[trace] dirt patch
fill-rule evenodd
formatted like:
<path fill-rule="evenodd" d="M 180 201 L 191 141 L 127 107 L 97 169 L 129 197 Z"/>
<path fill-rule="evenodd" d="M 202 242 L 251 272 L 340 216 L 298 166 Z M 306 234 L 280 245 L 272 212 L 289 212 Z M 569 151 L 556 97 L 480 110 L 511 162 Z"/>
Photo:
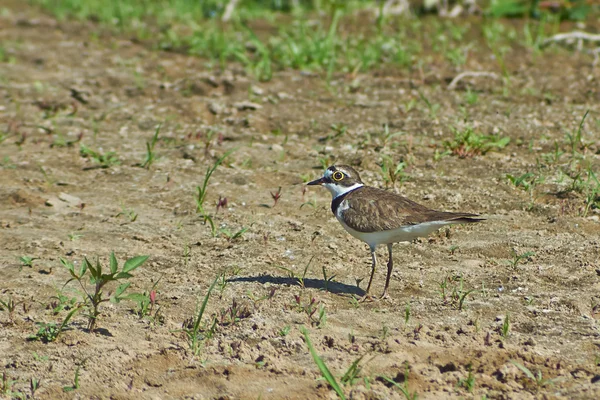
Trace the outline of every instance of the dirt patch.
<path fill-rule="evenodd" d="M 584 195 L 550 179 L 536 186 L 534 199 L 505 178 L 534 170 L 557 143 L 566 154 L 565 133 L 574 131 L 586 110 L 591 110 L 584 128 L 585 158 L 596 172 L 600 163 L 598 133 L 600 72 L 589 55 L 558 49 L 512 61 L 510 91 L 504 91 L 501 82 L 474 80 L 468 86 L 479 95 L 475 104 L 465 103 L 465 90 L 446 91 L 447 81 L 457 73 L 441 64 L 424 65 L 422 71 L 360 75 L 360 90 L 355 90 L 351 77 L 338 76 L 329 88 L 318 78 L 293 71 L 277 73 L 272 81 L 261 84 L 234 67 L 223 72 L 207 71 L 202 59 L 152 51 L 119 37 L 94 40 L 86 26 L 58 22 L 28 7 L 14 6 L 0 20 L 0 37 L 15 63 L 2 63 L 0 90 L 0 122 L 5 139 L 0 145 L 0 299 L 16 301 L 15 311 L 0 310 L 0 364 L 7 377 L 16 381 L 11 391 L 29 393 L 29 379 L 41 379 L 38 398 L 112 398 L 331 398 L 334 394 L 320 377 L 298 327 L 307 326 L 318 353 L 338 378 L 361 356 L 359 377 L 344 389 L 353 398 L 399 398 L 400 392 L 385 376 L 425 398 L 465 397 L 510 398 L 598 398 L 600 394 L 598 311 L 600 228 L 598 210 L 593 208 L 583 217 Z M 352 298 L 362 295 L 370 264 L 368 248 L 345 233 L 331 213 L 326 190 L 305 189 L 304 181 L 319 176 L 322 163 L 344 162 L 355 166 L 369 185 L 385 186 L 380 166 L 384 155 L 407 163 L 407 179 L 397 191 L 432 208 L 485 214 L 486 223 L 455 227 L 409 245 L 397 245 L 389 300 L 358 304 Z M 154 320 L 136 316 L 133 302 L 105 303 L 95 333 L 87 333 L 84 315 L 76 315 L 56 342 L 27 341 L 37 330 L 36 322 L 60 321 L 66 311 L 53 316 L 51 303 L 58 292 L 79 296 L 58 258 L 81 262 L 84 256 L 107 263 L 112 250 L 120 260 L 145 253 L 151 259 L 135 272 L 130 291 L 149 291 L 155 282 L 160 311 Z M 504 150 L 462 159 L 451 155 L 437 157 L 454 135 L 450 127 L 475 126 L 480 132 L 511 137 Z M 180 330 L 217 275 L 226 276 L 209 300 L 205 321 L 214 315 L 218 325 L 197 356 L 192 355 Z M 196 211 L 194 196 L 207 168 L 229 150 L 233 152 L 210 180 L 207 201 L 220 233 L 215 237 Z M 156 162 L 148 169 L 139 168 L 148 142 L 161 122 Z M 118 162 L 103 164 L 80 154 L 80 144 L 103 154 L 113 151 Z M 538 382 L 527 377 L 511 360 L 541 374 Z M 470 66 L 491 64 L 483 55 L 471 55 Z M 281 266 L 301 277 L 309 262 L 302 288 Z M 77 370 L 80 388 L 66 393 L 63 387 L 72 385 Z M 376 274 L 375 293 L 382 291 L 384 275 Z M 348 126 L 345 133 L 336 137 L 332 124 Z M 434 116 L 421 97 L 440 106 Z M 216 211 L 218 197 L 227 198 L 227 206 Z M 281 186 L 281 197 L 274 207 L 273 195 Z M 386 139 L 384 126 L 399 134 Z M 246 312 L 230 319 L 232 307 Z M 31 266 L 23 265 L 22 256 L 32 257 Z M 557 164 L 569 163 L 564 153 Z M 248 227 L 237 239 L 230 236 Z"/>

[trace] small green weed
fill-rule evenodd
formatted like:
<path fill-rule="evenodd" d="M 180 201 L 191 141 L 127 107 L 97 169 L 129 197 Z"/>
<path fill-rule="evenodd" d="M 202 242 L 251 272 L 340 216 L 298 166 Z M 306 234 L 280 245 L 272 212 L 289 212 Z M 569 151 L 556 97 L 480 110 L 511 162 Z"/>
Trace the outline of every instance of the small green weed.
<path fill-rule="evenodd" d="M 78 366 L 75 371 L 73 382 L 71 386 L 67 386 L 63 387 L 63 391 L 66 392 L 71 392 L 80 388 L 80 384 L 79 380 L 80 374 L 80 370 L 81 366 Z"/>
<path fill-rule="evenodd" d="M 483 25 L 483 34 L 487 45 L 494 55 L 494 57 L 498 64 L 503 74 L 505 85 L 505 89 L 510 81 L 510 73 L 505 62 L 505 56 L 510 50 L 510 46 L 504 43 L 504 39 L 509 38 L 514 34 L 514 30 L 505 26 L 496 20 L 491 20 Z M 506 90 L 504 94 L 507 95 Z"/>
<path fill-rule="evenodd" d="M 113 251 L 110 256 L 109 261 L 110 272 L 104 273 L 98 257 L 94 266 L 85 256 L 77 273 L 75 270 L 75 265 L 70 261 L 60 258 L 61 265 L 69 271 L 71 278 L 67 281 L 65 285 L 74 280 L 76 280 L 83 291 L 84 297 L 84 304 L 88 310 L 88 330 L 93 331 L 96 325 L 100 312 L 99 307 L 103 302 L 110 301 L 114 303 L 118 303 L 124 298 L 123 294 L 131 284 L 130 282 L 120 284 L 109 298 L 105 297 L 103 291 L 104 286 L 110 282 L 116 282 L 128 279 L 134 276 L 130 273 L 142 265 L 148 258 L 148 256 L 139 256 L 127 259 L 120 270 L 118 263 Z M 90 290 L 85 282 L 89 278 L 89 283 L 93 288 Z"/>
<path fill-rule="evenodd" d="M 500 334 L 503 339 L 507 339 L 509 335 L 510 331 L 510 318 L 508 313 L 507 313 L 502 324 L 500 328 Z"/>
<path fill-rule="evenodd" d="M 303 290 L 305 287 L 305 280 L 307 272 L 315 256 L 313 255 L 307 263 L 302 273 L 302 275 L 297 275 L 293 270 L 286 268 L 282 266 L 277 266 L 277 269 L 278 268 L 286 272 L 287 272 L 289 278 L 295 278 L 299 285 Z"/>
<path fill-rule="evenodd" d="M 94 163 L 99 164 L 99 168 L 108 168 L 112 166 L 120 164 L 120 161 L 116 152 L 111 151 L 104 153 L 97 151 L 93 150 L 89 148 L 83 144 L 80 144 L 80 153 L 81 157 L 91 159 Z"/>
<path fill-rule="evenodd" d="M 12 56 L 10 53 L 7 49 L 4 44 L 0 44 L 0 63 L 6 63 L 13 64 L 17 61 L 13 54 Z"/>
<path fill-rule="evenodd" d="M 298 295 L 294 295 L 294 301 L 290 307 L 294 309 L 298 312 L 306 314 L 311 325 L 315 325 L 318 327 L 323 327 L 326 321 L 326 317 L 325 310 L 324 306 L 313 296 L 309 296 L 307 301 L 303 303 L 302 298 L 304 297 L 300 294 Z M 319 313 L 316 314 L 318 309 Z"/>
<path fill-rule="evenodd" d="M 195 200 L 196 202 L 196 212 L 203 217 L 204 223 L 208 222 L 211 228 L 211 232 L 213 237 L 217 236 L 218 231 L 216 226 L 211 215 L 205 210 L 205 206 L 204 204 L 206 199 L 208 184 L 212 175 L 215 171 L 232 152 L 233 151 L 229 151 L 219 158 L 215 162 L 212 166 L 207 169 L 202 186 L 196 186 L 197 192 Z"/>
<path fill-rule="evenodd" d="M 279 330 L 278 334 L 283 337 L 287 336 L 289 333 L 291 329 L 290 325 L 287 325 L 285 326 Z"/>
<path fill-rule="evenodd" d="M 519 263 L 525 260 L 530 260 L 534 255 L 535 257 L 535 252 L 527 252 L 520 254 L 519 255 L 515 249 L 511 249 L 512 260 L 508 261 L 509 265 L 514 269 L 516 269 Z"/>
<path fill-rule="evenodd" d="M 146 142 L 146 156 L 144 161 L 139 165 L 143 168 L 149 169 L 155 160 L 156 156 L 154 150 L 155 147 L 158 141 L 158 137 L 162 124 L 159 124 L 156 129 L 154 134 L 152 138 L 149 142 Z"/>
<path fill-rule="evenodd" d="M 243 234 L 247 232 L 250 228 L 248 227 L 242 227 L 242 228 L 234 232 L 229 231 L 228 229 L 224 228 L 219 229 L 219 232 L 221 236 L 222 236 L 229 241 L 233 241 L 241 238 Z"/>
<path fill-rule="evenodd" d="M 35 394 L 37 391 L 41 386 L 41 379 L 36 379 L 38 378 L 31 377 L 29 382 L 30 384 L 30 390 L 31 398 L 33 399 L 35 398 Z"/>
<path fill-rule="evenodd" d="M 382 325 L 381 334 L 381 339 L 382 341 L 386 341 L 390 334 L 390 328 L 385 323 Z"/>
<path fill-rule="evenodd" d="M 121 205 L 121 212 L 117 213 L 114 218 L 117 218 L 123 216 L 130 222 L 136 222 L 138 215 L 136 211 L 123 205 Z"/>
<path fill-rule="evenodd" d="M 133 312 L 140 318 L 148 318 L 153 322 L 161 322 L 162 320 L 160 312 L 160 307 L 157 303 L 157 286 L 162 278 L 162 274 L 159 279 L 156 280 L 149 289 L 141 293 L 130 293 L 122 298 L 136 302 L 138 307 Z"/>
<path fill-rule="evenodd" d="M 348 368 L 344 374 L 340 379 L 340 381 L 344 386 L 348 386 L 348 385 L 352 386 L 359 381 L 359 376 L 362 371 L 362 366 L 361 368 L 360 363 L 364 357 L 364 355 L 356 359 Z"/>
<path fill-rule="evenodd" d="M 460 158 L 466 158 L 473 157 L 477 155 L 484 155 L 488 152 L 494 150 L 500 150 L 506 147 L 510 142 L 510 138 L 497 135 L 481 135 L 475 132 L 472 127 L 468 127 L 461 131 L 457 128 L 451 127 L 455 137 L 451 140 L 444 141 L 443 146 L 449 151 Z"/>
<path fill-rule="evenodd" d="M 408 178 L 408 176 L 405 171 L 407 164 L 405 161 L 400 161 L 395 163 L 390 156 L 382 155 L 382 162 L 378 165 L 380 165 L 380 169 L 381 175 L 384 181 L 386 188 L 390 186 L 395 189 L 396 183 L 400 183 L 401 186 Z"/>
<path fill-rule="evenodd" d="M 552 385 L 561 378 L 548 379 L 544 379 L 541 370 L 538 370 L 536 374 L 535 374 L 529 369 L 522 364 L 512 360 L 508 360 L 524 373 L 526 377 L 530 379 L 534 384 L 535 382 L 535 387 L 536 391 L 546 386 Z"/>
<path fill-rule="evenodd" d="M 80 238 L 84 236 L 85 235 L 79 234 L 77 234 L 73 232 L 72 232 L 68 234 L 68 237 L 70 241 L 76 241 L 80 239 Z"/>
<path fill-rule="evenodd" d="M 538 177 L 534 173 L 528 172 L 517 176 L 509 174 L 506 175 L 507 180 L 515 187 L 526 191 L 532 191 L 535 186 L 540 182 Z"/>
<path fill-rule="evenodd" d="M 323 328 L 325 325 L 327 320 L 325 306 L 322 304 L 319 305 L 319 310 L 318 317 L 315 324 L 319 328 Z"/>
<path fill-rule="evenodd" d="M 235 325 L 243 319 L 249 318 L 252 314 L 252 313 L 247 305 L 238 303 L 236 299 L 233 299 L 231 306 L 223 309 L 218 313 L 219 325 L 224 326 Z"/>
<path fill-rule="evenodd" d="M 39 258 L 36 257 L 22 256 L 20 257 L 19 258 L 20 264 L 19 271 L 21 271 L 24 266 L 31 268 L 33 267 L 33 261 Z"/>
<path fill-rule="evenodd" d="M 441 297 L 445 305 L 449 303 L 455 306 L 461 312 L 464 308 L 465 302 L 469 296 L 479 291 L 472 289 L 466 290 L 464 287 L 464 280 L 462 275 L 453 274 L 452 275 L 448 275 L 439 283 Z"/>
<path fill-rule="evenodd" d="M 582 132 L 586 117 L 588 116 L 590 110 L 587 110 L 580 121 L 577 129 L 572 133 L 567 133 L 566 135 L 567 141 L 571 148 L 571 152 L 574 157 L 580 150 L 584 150 L 589 147 L 590 143 L 584 142 L 582 136 Z"/>
<path fill-rule="evenodd" d="M 469 86 L 465 94 L 465 101 L 466 101 L 468 105 L 474 105 L 476 104 L 478 100 L 478 96 L 477 92 L 471 90 Z"/>
<path fill-rule="evenodd" d="M 473 391 L 475 387 L 475 377 L 472 371 L 472 367 L 469 363 L 469 365 L 467 365 L 468 374 L 466 378 L 461 379 L 457 382 L 457 386 L 466 389 L 468 393 L 473 393 Z"/>
<path fill-rule="evenodd" d="M 0 382 L 0 395 L 3 395 L 3 398 L 12 399 L 35 399 L 37 390 L 41 387 L 41 380 L 34 377 L 29 378 L 29 388 L 30 390 L 29 395 L 21 390 L 13 391 L 13 387 L 19 381 L 11 379 L 4 371 L 2 374 L 2 379 Z"/>
<path fill-rule="evenodd" d="M 600 209 L 600 182 L 595 173 L 590 169 L 588 173 L 587 181 L 585 185 L 585 188 L 583 193 L 585 197 L 584 200 L 584 207 L 581 213 L 581 217 L 586 217 L 591 209 Z"/>
<path fill-rule="evenodd" d="M 536 189 L 538 185 L 542 184 L 545 180 L 544 176 L 530 172 L 529 172 L 516 176 L 509 174 L 506 175 L 507 180 L 515 187 L 522 190 L 526 191 L 529 195 L 530 200 L 527 209 L 529 210 L 533 209 L 535 202 L 537 198 L 536 193 Z"/>
<path fill-rule="evenodd" d="M 0 311 L 8 311 L 9 315 L 9 319 L 12 323 L 14 320 L 14 313 L 16 309 L 18 302 L 16 302 L 12 296 L 9 296 L 8 299 L 4 300 L 0 299 Z"/>
<path fill-rule="evenodd" d="M 80 310 L 80 306 L 72 309 L 66 316 L 60 324 L 52 322 L 50 323 L 36 322 L 36 324 L 39 328 L 35 335 L 29 336 L 28 339 L 33 341 L 38 340 L 42 341 L 43 343 L 47 343 L 56 341 L 60 335 L 65 329 L 67 324 L 72 317 Z"/>
<path fill-rule="evenodd" d="M 9 156 L 5 156 L 1 162 L 0 160 L 0 166 L 4 169 L 17 169 L 17 164 L 13 163 Z M 6 137 L 0 132 L 0 145 Z"/>
<path fill-rule="evenodd" d="M 323 264 L 322 269 L 324 284 L 324 289 L 325 291 L 329 291 L 329 284 L 330 284 L 335 281 L 334 280 L 336 277 L 336 275 L 334 274 L 330 276 L 328 276 L 326 272 L 326 268 Z"/>
<path fill-rule="evenodd" d="M 437 103 L 433 103 L 420 91 L 418 91 L 419 96 L 421 100 L 425 103 L 426 106 L 429 111 L 431 119 L 435 120 L 436 118 L 437 120 L 437 113 L 439 110 L 440 106 L 441 105 Z"/>
<path fill-rule="evenodd" d="M 62 292 L 57 289 L 56 291 L 56 295 L 51 297 L 51 301 L 48 305 L 52 310 L 52 315 L 58 315 L 61 311 L 66 310 L 71 310 L 77 307 L 77 298 L 75 297 L 70 298 Z"/>
<path fill-rule="evenodd" d="M 404 380 L 401 384 L 388 377 L 383 375 L 379 377 L 383 379 L 383 380 L 391 384 L 395 387 L 399 389 L 403 396 L 408 400 L 417 400 L 419 395 L 415 392 L 410 392 L 408 384 L 410 369 L 408 363 L 405 364 Z"/>
<path fill-rule="evenodd" d="M 201 305 L 196 304 L 196 311 L 193 317 L 188 320 L 184 321 L 182 329 L 174 332 L 184 332 L 189 347 L 193 355 L 197 356 L 201 350 L 203 341 L 210 336 L 212 336 L 211 330 L 214 331 L 216 324 L 216 319 L 213 320 L 212 327 L 207 330 L 202 328 L 202 321 L 211 293 L 218 281 L 219 277 L 216 277 L 205 295 Z"/>
<path fill-rule="evenodd" d="M 347 133 L 348 127 L 347 125 L 343 124 L 331 124 L 330 128 L 332 132 L 326 136 L 318 139 L 321 142 L 327 142 L 331 140 L 334 140 L 343 136 Z"/>
<path fill-rule="evenodd" d="M 2 374 L 2 380 L 0 383 L 0 394 L 12 397 L 18 394 L 12 391 L 13 387 L 17 381 L 18 380 L 12 380 L 5 371 Z"/>
<path fill-rule="evenodd" d="M 82 140 L 83 136 L 83 132 L 78 135 L 73 139 L 69 139 L 59 132 L 55 132 L 57 133 L 54 136 L 53 141 L 50 146 L 52 148 L 56 148 L 54 147 L 60 148 L 71 147 Z"/>

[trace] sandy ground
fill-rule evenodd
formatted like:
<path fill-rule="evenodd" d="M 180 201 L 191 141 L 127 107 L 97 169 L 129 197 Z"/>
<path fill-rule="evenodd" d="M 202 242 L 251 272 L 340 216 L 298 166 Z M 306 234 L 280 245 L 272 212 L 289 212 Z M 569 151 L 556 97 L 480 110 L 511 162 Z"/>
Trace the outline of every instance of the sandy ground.
<path fill-rule="evenodd" d="M 359 74 L 360 88 L 351 85 L 354 77 L 336 76 L 330 88 L 320 78 L 295 71 L 278 72 L 270 82 L 257 82 L 237 66 L 221 71 L 208 70 L 203 60 L 179 54 L 157 52 L 110 34 L 94 40 L 89 25 L 60 22 L 25 6 L 13 6 L 0 20 L 0 37 L 13 62 L 0 64 L 0 233 L 0 300 L 17 302 L 12 314 L 5 306 L 0 310 L 0 369 L 13 384 L 3 383 L 3 397 L 31 396 L 30 379 L 42 380 L 35 398 L 272 399 L 335 398 L 312 359 L 299 328 L 305 326 L 316 349 L 338 380 L 360 356 L 358 377 L 342 387 L 348 397 L 358 399 L 404 398 L 386 376 L 424 399 L 454 398 L 501 399 L 558 398 L 591 399 L 600 397 L 598 306 L 600 302 L 600 226 L 597 208 L 583 216 L 584 194 L 567 190 L 570 180 L 557 180 L 557 172 L 572 161 L 565 135 L 576 130 L 585 110 L 591 110 L 582 132 L 587 146 L 579 151 L 593 170 L 600 166 L 600 71 L 590 55 L 557 48 L 535 56 L 523 50 L 509 59 L 510 89 L 493 79 L 468 79 L 453 92 L 445 88 L 457 72 L 433 59 L 420 70 Z M 346 234 L 331 213 L 328 191 L 303 185 L 322 174 L 322 165 L 335 162 L 353 165 L 369 185 L 385 187 L 379 164 L 384 157 L 407 161 L 407 180 L 391 189 L 435 209 L 481 213 L 488 219 L 482 224 L 452 227 L 414 243 L 396 245 L 390 300 L 356 303 L 368 280 L 370 260 L 367 246 Z M 55 342 L 29 341 L 40 323 L 61 322 L 70 308 L 53 313 L 58 292 L 81 299 L 81 291 L 60 262 L 60 257 L 80 264 L 84 256 L 107 265 L 111 250 L 119 260 L 146 254 L 150 259 L 132 274 L 130 292 L 156 291 L 156 305 L 150 316 L 138 317 L 135 302 L 103 303 L 95 332 L 89 332 L 83 311 L 75 315 Z M 436 156 L 454 135 L 451 126 L 511 137 L 507 148 L 472 157 Z M 203 322 L 204 334 L 215 320 L 214 332 L 194 357 L 181 330 L 217 276 L 224 277 L 211 294 Z M 206 207 L 221 232 L 215 238 L 196 210 L 195 195 L 206 171 L 220 155 L 233 150 L 209 181 Z M 548 178 L 530 194 L 513 186 L 505 176 L 543 171 Z M 80 154 L 80 144 L 101 152 L 115 151 L 120 163 L 105 168 Z M 161 127 L 154 163 L 147 170 L 138 166 L 158 123 Z M 498 70 L 489 58 L 472 54 L 464 70 Z M 554 152 L 555 141 L 565 153 L 551 166 L 541 155 Z M 384 267 L 375 276 L 374 293 L 383 290 Z M 465 101 L 466 83 L 479 97 L 471 106 Z M 510 361 L 542 375 L 537 383 Z M 440 109 L 434 114 L 421 99 L 419 91 Z M 330 125 L 347 126 L 347 132 L 336 137 Z M 79 370 L 79 387 L 69 393 L 62 388 L 71 386 Z M 21 256 L 33 257 L 32 266 L 21 266 Z M 228 199 L 226 207 L 216 210 L 219 197 Z M 391 132 L 403 132 L 385 139 L 385 124 Z M 281 197 L 275 205 L 272 195 L 281 187 Z M 515 255 L 533 253 L 515 264 Z M 380 248 L 379 260 L 386 260 L 385 248 Z M 238 238 L 226 237 L 247 228 Z M 510 327 L 502 335 L 507 314 Z"/>

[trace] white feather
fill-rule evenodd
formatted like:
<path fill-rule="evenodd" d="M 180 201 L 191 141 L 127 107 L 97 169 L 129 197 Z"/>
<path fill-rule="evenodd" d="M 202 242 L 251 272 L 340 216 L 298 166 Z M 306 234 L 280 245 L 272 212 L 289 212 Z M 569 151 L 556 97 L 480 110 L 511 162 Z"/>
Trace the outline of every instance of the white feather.
<path fill-rule="evenodd" d="M 446 225 L 454 224 L 452 221 L 434 221 L 413 225 L 407 225 L 391 230 L 371 232 L 360 232 L 353 229 L 346 224 L 343 219 L 343 212 L 349 208 L 348 201 L 342 201 L 336 211 L 335 216 L 347 232 L 356 238 L 366 242 L 373 250 L 377 245 L 401 242 L 409 242 L 419 237 L 425 237 Z"/>
<path fill-rule="evenodd" d="M 362 183 L 355 183 L 354 185 L 347 187 L 332 183 L 324 183 L 323 186 L 327 188 L 330 192 L 332 196 L 333 199 L 348 192 L 364 186 Z"/>

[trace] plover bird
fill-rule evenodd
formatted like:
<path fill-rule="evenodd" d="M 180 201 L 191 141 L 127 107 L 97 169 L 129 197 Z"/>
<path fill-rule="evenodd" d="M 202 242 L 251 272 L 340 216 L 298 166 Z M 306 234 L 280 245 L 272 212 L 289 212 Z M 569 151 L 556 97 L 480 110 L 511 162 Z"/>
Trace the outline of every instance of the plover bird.
<path fill-rule="evenodd" d="M 388 289 L 393 266 L 392 247 L 393 243 L 402 242 L 409 242 L 419 237 L 424 237 L 444 226 L 453 224 L 474 223 L 484 219 L 475 214 L 437 211 L 428 208 L 400 195 L 381 189 L 364 185 L 357 171 L 348 165 L 335 165 L 328 168 L 322 177 L 308 183 L 308 185 L 321 185 L 328 189 L 332 195 L 331 210 L 346 231 L 356 238 L 368 244 L 371 252 L 372 268 L 370 279 L 363 299 L 368 298 L 377 262 L 375 252 L 377 246 L 383 244 L 387 245 L 389 256 L 385 286 L 382 298 L 389 298 Z"/>

